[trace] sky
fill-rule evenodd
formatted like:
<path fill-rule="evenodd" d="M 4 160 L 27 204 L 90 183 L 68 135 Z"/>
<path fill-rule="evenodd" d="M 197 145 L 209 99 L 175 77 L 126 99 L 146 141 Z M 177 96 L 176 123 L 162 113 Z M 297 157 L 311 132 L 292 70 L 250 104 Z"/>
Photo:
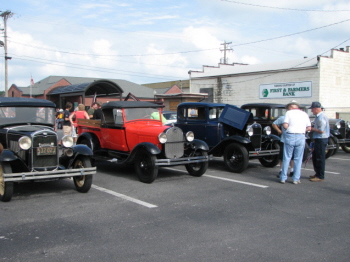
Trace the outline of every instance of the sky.
<path fill-rule="evenodd" d="M 189 79 L 188 71 L 201 71 L 203 65 L 217 66 L 224 58 L 224 43 L 232 43 L 227 46 L 226 58 L 228 63 L 258 64 L 314 57 L 318 55 L 330 55 L 331 48 L 339 48 L 350 46 L 350 1 L 336 0 L 238 0 L 178 0 L 174 1 L 160 0 L 0 0 L 0 12 L 10 11 L 14 14 L 7 21 L 7 56 L 12 57 L 8 62 L 8 88 L 13 84 L 22 87 L 29 86 L 31 77 L 35 83 L 51 75 L 116 79 L 122 79 L 141 84 Z M 0 91 L 5 89 L 5 66 L 3 56 L 4 49 L 0 47 Z M 4 29 L 4 21 L 0 18 L 0 28 Z M 4 30 L 0 34 L 0 40 L 4 42 Z"/>

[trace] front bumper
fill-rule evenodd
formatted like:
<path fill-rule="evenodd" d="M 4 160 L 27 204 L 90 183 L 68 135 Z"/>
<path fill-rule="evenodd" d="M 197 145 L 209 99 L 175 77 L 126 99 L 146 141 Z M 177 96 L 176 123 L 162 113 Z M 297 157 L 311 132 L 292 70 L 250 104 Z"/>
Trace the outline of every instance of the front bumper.
<path fill-rule="evenodd" d="M 57 170 L 49 171 L 28 172 L 14 173 L 7 174 L 5 173 L 3 174 L 4 180 L 4 182 L 17 182 L 35 180 L 46 180 L 53 179 L 70 177 L 88 175 L 92 175 L 96 174 L 96 167 L 88 167 L 90 168 L 72 169 Z"/>
<path fill-rule="evenodd" d="M 249 157 L 261 157 L 265 156 L 278 155 L 280 151 L 280 149 L 272 149 L 270 150 L 263 150 L 249 151 Z"/>
<path fill-rule="evenodd" d="M 157 159 L 155 163 L 156 166 L 171 166 L 189 164 L 204 162 L 206 162 L 210 159 L 209 158 L 208 156 L 195 156 L 193 157 L 187 157 L 175 159 Z"/>

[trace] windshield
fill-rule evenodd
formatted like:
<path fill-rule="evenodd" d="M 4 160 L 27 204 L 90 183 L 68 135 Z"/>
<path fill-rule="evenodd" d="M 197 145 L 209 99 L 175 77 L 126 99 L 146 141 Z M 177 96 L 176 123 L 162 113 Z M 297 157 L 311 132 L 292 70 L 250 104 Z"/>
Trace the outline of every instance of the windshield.
<path fill-rule="evenodd" d="M 129 109 L 125 109 L 125 113 L 126 121 L 134 120 L 139 119 L 151 119 L 160 120 L 160 116 L 159 109 L 157 108 L 127 108 Z"/>
<path fill-rule="evenodd" d="M 55 115 L 54 108 L 42 107 L 0 107 L 0 125 L 8 124 L 25 123 L 30 123 L 45 124 L 54 125 L 54 119 L 55 121 L 54 113 Z"/>

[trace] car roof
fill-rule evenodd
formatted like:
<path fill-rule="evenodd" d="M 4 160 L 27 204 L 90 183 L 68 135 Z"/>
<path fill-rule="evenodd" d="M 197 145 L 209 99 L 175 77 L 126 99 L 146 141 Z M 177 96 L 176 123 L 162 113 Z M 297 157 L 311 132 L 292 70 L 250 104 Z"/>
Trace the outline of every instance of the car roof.
<path fill-rule="evenodd" d="M 102 105 L 102 109 L 119 108 L 154 108 L 165 107 L 162 105 L 150 102 L 140 101 L 111 101 L 107 103 L 105 103 Z"/>
<path fill-rule="evenodd" d="M 217 103 L 201 102 L 183 102 L 178 105 L 178 107 L 183 106 L 187 106 L 192 107 L 190 106 L 196 107 L 200 106 L 215 107 L 224 107 L 227 105 L 222 103 Z M 233 104 L 232 106 L 234 106 Z"/>
<path fill-rule="evenodd" d="M 268 107 L 281 108 L 285 108 L 286 106 L 286 104 L 272 103 L 249 103 L 242 105 L 241 108 L 254 107 Z"/>
<path fill-rule="evenodd" d="M 55 108 L 56 107 L 55 103 L 52 102 L 48 100 L 31 98 L 10 97 L 0 97 L 0 107 L 53 107 Z"/>

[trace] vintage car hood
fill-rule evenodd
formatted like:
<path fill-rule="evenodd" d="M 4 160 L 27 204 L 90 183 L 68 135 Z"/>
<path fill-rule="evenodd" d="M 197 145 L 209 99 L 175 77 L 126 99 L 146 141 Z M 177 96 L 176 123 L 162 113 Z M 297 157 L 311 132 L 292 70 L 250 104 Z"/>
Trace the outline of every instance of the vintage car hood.
<path fill-rule="evenodd" d="M 157 135 L 158 134 L 162 132 L 166 129 L 170 127 L 162 125 L 160 121 L 134 121 L 136 122 L 129 123 L 125 125 L 125 128 L 129 131 L 127 132 L 131 132 L 135 134 L 146 135 L 151 135 L 153 138 L 156 132 Z"/>
<path fill-rule="evenodd" d="M 8 134 L 9 133 L 32 133 L 38 131 L 45 130 L 49 130 L 53 131 L 53 128 L 47 126 L 35 125 L 20 125 L 22 126 L 10 127 L 6 128 Z"/>
<path fill-rule="evenodd" d="M 224 109 L 219 118 L 219 122 L 229 125 L 236 128 L 240 130 L 243 130 L 247 122 L 252 122 L 253 118 L 253 114 L 245 110 L 232 105 L 227 104 Z"/>

